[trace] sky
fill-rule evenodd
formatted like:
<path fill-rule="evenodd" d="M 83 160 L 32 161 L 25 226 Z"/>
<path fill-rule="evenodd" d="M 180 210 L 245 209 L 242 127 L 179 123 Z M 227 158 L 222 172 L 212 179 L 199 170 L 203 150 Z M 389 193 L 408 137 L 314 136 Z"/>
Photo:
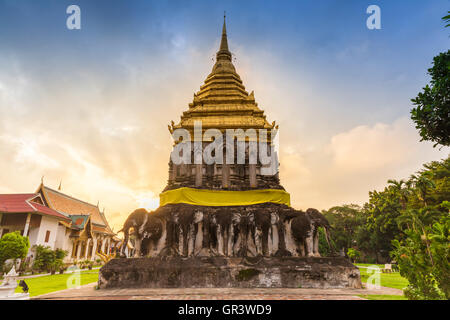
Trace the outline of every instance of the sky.
<path fill-rule="evenodd" d="M 330 1 L 206 1 L 201 0 L 161 1 L 0 0 L 0 193 L 28 193 L 37 190 L 43 175 L 45 185 L 57 189 L 61 182 L 63 192 L 100 206 L 115 231 L 119 229 L 130 212 L 139 207 L 154 208 L 158 206 L 158 196 L 167 183 L 168 165 L 172 143 L 167 126 L 171 120 L 178 121 L 213 66 L 213 58 L 219 46 L 224 10 L 227 16 L 228 43 L 235 58 L 234 64 L 248 92 L 254 91 L 259 107 L 264 110 L 269 122 L 276 120 L 280 127 L 280 182 L 290 194 L 293 207 L 303 210 L 312 207 L 322 210 L 337 205 L 367 202 L 369 191 L 383 189 L 388 179 L 407 178 L 426 162 L 447 158 L 449 148 L 434 148 L 431 142 L 422 142 L 410 118 L 411 100 L 430 81 L 427 72 L 435 55 L 449 49 L 450 32 L 441 19 L 450 8 L 448 0 L 420 1 Z M 68 30 L 66 8 L 73 3 L 81 8 L 81 30 Z M 381 10 L 381 29 L 369 30 L 366 25 L 368 5 L 377 4 Z"/>

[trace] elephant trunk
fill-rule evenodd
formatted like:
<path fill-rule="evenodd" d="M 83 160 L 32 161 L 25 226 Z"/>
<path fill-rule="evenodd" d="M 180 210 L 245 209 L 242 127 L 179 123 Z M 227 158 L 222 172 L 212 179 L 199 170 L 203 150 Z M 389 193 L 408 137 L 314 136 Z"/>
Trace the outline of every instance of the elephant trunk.
<path fill-rule="evenodd" d="M 125 228 L 125 227 L 118 232 L 123 232 L 124 234 L 124 239 L 121 250 L 121 253 L 124 257 L 125 255 L 125 251 L 128 244 L 129 236 L 129 228 Z"/>
<path fill-rule="evenodd" d="M 325 237 L 329 248 L 334 252 L 335 252 L 334 244 L 333 246 L 331 242 L 330 228 L 332 227 L 328 226 L 326 227 L 324 227 L 325 233 Z"/>

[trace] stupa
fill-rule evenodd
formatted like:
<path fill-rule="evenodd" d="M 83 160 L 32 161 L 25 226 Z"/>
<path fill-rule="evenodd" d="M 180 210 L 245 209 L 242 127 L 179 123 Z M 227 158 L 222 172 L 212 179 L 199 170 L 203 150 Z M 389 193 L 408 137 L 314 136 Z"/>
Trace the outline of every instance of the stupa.
<path fill-rule="evenodd" d="M 168 129 L 175 139 L 174 147 L 169 164 L 169 177 L 167 185 L 160 195 L 160 207 L 151 213 L 139 208 L 129 216 L 122 229 L 127 243 L 132 230 L 136 250 L 134 258 L 119 258 L 111 260 L 100 271 L 99 288 L 129 287 L 361 287 L 359 270 L 343 257 L 319 257 L 319 228 L 323 227 L 328 240 L 329 223 L 316 209 L 296 210 L 290 206 L 290 196 L 280 183 L 276 147 L 277 125 L 267 121 L 264 111 L 259 108 L 253 92 L 248 93 L 236 71 L 228 44 L 226 25 L 224 18 L 221 41 L 214 66 L 178 123 L 172 122 Z"/>

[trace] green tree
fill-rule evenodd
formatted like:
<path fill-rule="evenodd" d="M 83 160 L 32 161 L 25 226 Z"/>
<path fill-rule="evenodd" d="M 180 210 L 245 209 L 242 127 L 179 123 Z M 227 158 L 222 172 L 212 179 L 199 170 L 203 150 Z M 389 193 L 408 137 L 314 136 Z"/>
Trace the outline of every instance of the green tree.
<path fill-rule="evenodd" d="M 411 100 L 416 107 L 411 110 L 411 117 L 420 133 L 421 141 L 426 140 L 435 142 L 434 146 L 438 145 L 449 146 L 450 144 L 450 53 L 450 49 L 446 52 L 441 53 L 433 59 L 433 66 L 427 71 L 431 77 L 430 85 L 426 85 L 416 98 Z"/>
<path fill-rule="evenodd" d="M 445 16 L 441 19 L 444 20 L 445 23 L 447 23 L 445 27 L 449 27 L 450 25 L 450 11 L 446 12 L 449 14 Z"/>
<path fill-rule="evenodd" d="M 450 216 L 448 210 L 438 218 L 435 211 L 433 214 L 424 214 L 416 209 L 409 212 L 410 225 L 404 231 L 407 236 L 403 241 L 393 240 L 394 249 L 391 254 L 394 259 L 398 262 L 401 275 L 409 280 L 409 286 L 404 290 L 405 296 L 411 299 L 418 299 L 422 300 L 429 299 L 450 299 L 450 265 L 449 254 L 450 249 L 449 245 L 450 237 L 449 231 L 450 227 Z"/>
<path fill-rule="evenodd" d="M 401 197 L 397 191 L 398 187 L 390 185 L 380 192 L 376 191 L 369 192 L 369 201 L 364 205 L 364 209 L 367 215 L 367 231 L 370 235 L 370 243 L 374 248 L 376 264 L 388 260 L 389 260 L 389 253 L 392 249 L 392 240 L 402 238 L 404 235 L 398 227 L 397 219 L 402 213 L 402 208 Z"/>
<path fill-rule="evenodd" d="M 352 204 L 348 205 L 338 206 L 333 207 L 326 211 L 323 211 L 324 216 L 326 217 L 332 227 L 330 234 L 337 251 L 343 249 L 346 253 L 348 248 L 352 247 L 355 243 L 356 235 L 358 227 L 365 224 L 365 218 L 362 213 L 361 208 L 357 205 Z"/>
<path fill-rule="evenodd" d="M 30 246 L 28 237 L 21 235 L 19 231 L 15 231 L 7 234 L 3 236 L 0 240 L 0 267 L 2 267 L 5 261 L 9 259 L 23 259 L 26 255 Z"/>
<path fill-rule="evenodd" d="M 407 205 L 408 198 L 411 194 L 411 192 L 410 185 L 411 185 L 410 181 L 399 180 L 399 181 L 392 179 L 388 180 L 388 182 L 391 186 L 391 191 L 398 196 L 399 201 L 402 209 L 406 209 L 406 203 Z"/>

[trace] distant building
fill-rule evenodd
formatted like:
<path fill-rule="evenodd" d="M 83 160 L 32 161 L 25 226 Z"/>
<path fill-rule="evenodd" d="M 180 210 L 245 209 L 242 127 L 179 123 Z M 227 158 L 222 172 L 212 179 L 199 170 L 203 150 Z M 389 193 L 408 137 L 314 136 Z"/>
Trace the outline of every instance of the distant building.
<path fill-rule="evenodd" d="M 28 235 L 30 242 L 30 247 L 37 245 L 48 246 L 53 249 L 59 248 L 68 251 L 66 261 L 83 260 L 93 260 L 98 258 L 97 253 L 108 253 L 116 247 L 119 240 L 109 226 L 104 213 L 100 211 L 98 206 L 90 204 L 52 189 L 41 183 L 37 191 L 30 194 L 0 194 L 0 236 L 13 231 L 21 231 L 21 235 Z M 32 256 L 32 249 L 27 256 Z"/>

